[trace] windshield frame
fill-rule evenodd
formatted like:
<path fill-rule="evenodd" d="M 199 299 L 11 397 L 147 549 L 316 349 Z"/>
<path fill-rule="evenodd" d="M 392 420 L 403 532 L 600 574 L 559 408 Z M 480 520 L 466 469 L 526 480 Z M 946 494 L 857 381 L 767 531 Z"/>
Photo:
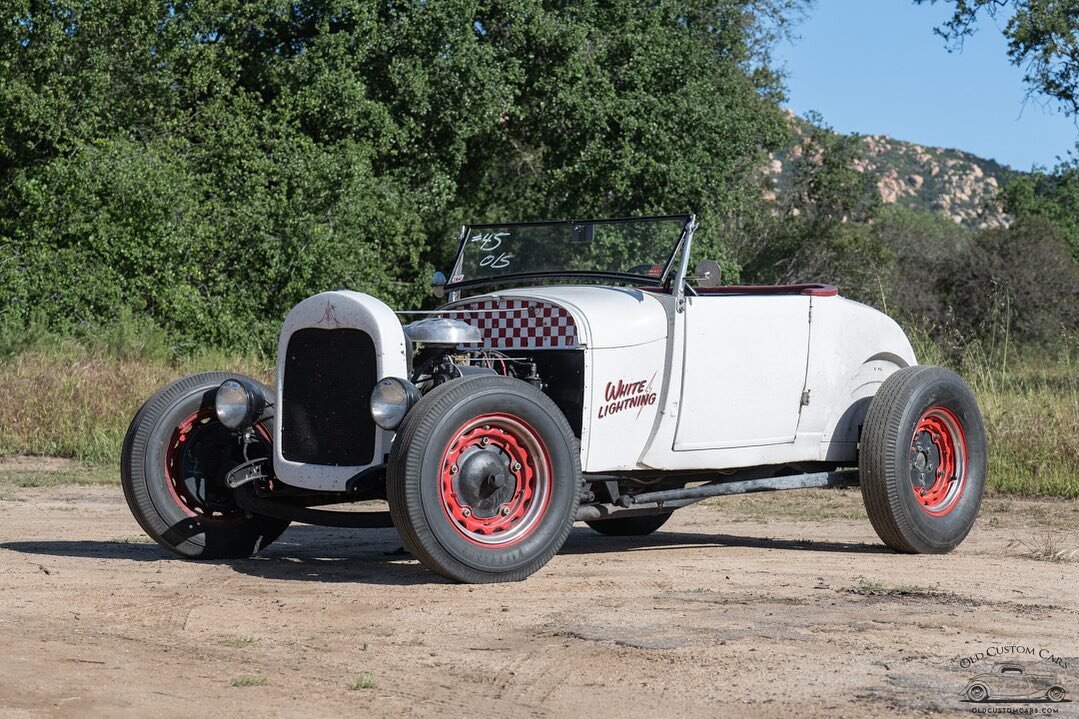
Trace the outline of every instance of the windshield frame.
<path fill-rule="evenodd" d="M 665 287 L 669 286 L 679 252 L 684 250 L 683 246 L 692 235 L 695 219 L 692 213 L 632 217 L 490 223 L 476 223 L 462 226 L 450 278 L 460 275 L 464 260 L 464 253 L 467 240 L 475 230 L 564 225 L 609 224 L 637 223 L 653 221 L 681 221 L 681 228 L 659 276 L 620 272 L 594 270 L 551 270 L 511 273 L 493 277 L 467 278 L 458 282 L 447 282 L 444 289 L 455 294 L 460 290 L 495 285 L 513 285 L 545 279 L 559 279 L 606 280 L 613 283 L 655 287 Z"/>

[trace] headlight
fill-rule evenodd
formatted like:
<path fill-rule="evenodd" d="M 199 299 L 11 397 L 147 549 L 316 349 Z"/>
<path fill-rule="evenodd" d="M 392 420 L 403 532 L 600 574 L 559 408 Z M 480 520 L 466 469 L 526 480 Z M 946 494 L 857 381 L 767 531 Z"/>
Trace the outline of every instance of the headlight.
<path fill-rule="evenodd" d="M 239 379 L 228 379 L 219 386 L 215 399 L 215 413 L 222 424 L 231 429 L 240 429 L 254 424 L 262 415 L 265 408 L 265 399 L 260 389 L 247 380 Z"/>
<path fill-rule="evenodd" d="M 420 393 L 414 385 L 406 380 L 394 377 L 388 377 L 378 382 L 373 389 L 370 402 L 370 409 L 372 417 L 376 424 L 385 429 L 392 430 L 397 428 L 407 413 L 420 399 Z"/>

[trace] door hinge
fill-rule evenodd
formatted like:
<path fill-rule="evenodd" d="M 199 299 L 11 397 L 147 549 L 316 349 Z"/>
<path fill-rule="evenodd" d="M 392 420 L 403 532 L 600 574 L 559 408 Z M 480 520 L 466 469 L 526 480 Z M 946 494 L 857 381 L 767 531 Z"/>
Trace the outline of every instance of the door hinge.
<path fill-rule="evenodd" d="M 811 390 L 807 389 L 802 392 L 801 396 L 801 400 L 800 402 L 801 406 L 805 406 L 809 405 L 810 401 L 810 391 Z"/>

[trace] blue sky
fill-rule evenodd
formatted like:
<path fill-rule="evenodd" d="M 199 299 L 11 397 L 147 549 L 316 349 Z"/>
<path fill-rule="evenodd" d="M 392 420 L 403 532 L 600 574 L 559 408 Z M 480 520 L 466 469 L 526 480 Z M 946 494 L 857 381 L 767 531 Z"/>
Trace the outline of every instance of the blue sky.
<path fill-rule="evenodd" d="M 786 64 L 789 108 L 799 115 L 816 109 L 837 132 L 885 135 L 925 145 L 961 149 L 1027 171 L 1035 164 L 1051 167 L 1076 146 L 1076 123 L 1035 97 L 1024 103 L 1026 92 L 1021 70 L 1008 62 L 1005 40 L 993 21 L 983 16 L 977 35 L 967 40 L 961 53 L 948 53 L 943 40 L 931 30 L 948 17 L 947 4 L 916 6 L 912 0 L 819 0 L 796 32 L 800 37 L 775 49 L 778 59 Z"/>

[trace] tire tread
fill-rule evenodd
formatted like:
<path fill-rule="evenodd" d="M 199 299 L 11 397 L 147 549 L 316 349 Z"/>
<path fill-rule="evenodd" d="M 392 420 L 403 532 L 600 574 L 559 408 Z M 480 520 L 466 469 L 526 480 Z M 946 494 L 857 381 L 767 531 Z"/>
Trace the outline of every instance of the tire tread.
<path fill-rule="evenodd" d="M 422 476 L 422 452 L 410 451 L 418 438 L 431 435 L 449 407 L 482 390 L 494 378 L 481 376 L 455 380 L 435 388 L 422 398 L 406 417 L 394 440 L 387 469 L 387 497 L 393 522 L 406 549 L 426 567 L 451 580 L 468 583 L 513 582 L 526 578 L 548 562 L 561 547 L 572 528 L 573 520 L 567 521 L 545 551 L 533 558 L 523 567 L 503 572 L 482 571 L 456 560 L 442 547 L 427 524 L 412 516 L 408 508 L 418 508 L 422 506 L 421 483 L 408 479 Z M 537 392 L 533 397 L 560 426 L 564 437 L 574 437 L 569 423 L 553 401 Z M 572 511 L 574 517 L 580 499 L 581 487 L 578 444 L 574 438 L 569 448 L 577 476 Z"/>

